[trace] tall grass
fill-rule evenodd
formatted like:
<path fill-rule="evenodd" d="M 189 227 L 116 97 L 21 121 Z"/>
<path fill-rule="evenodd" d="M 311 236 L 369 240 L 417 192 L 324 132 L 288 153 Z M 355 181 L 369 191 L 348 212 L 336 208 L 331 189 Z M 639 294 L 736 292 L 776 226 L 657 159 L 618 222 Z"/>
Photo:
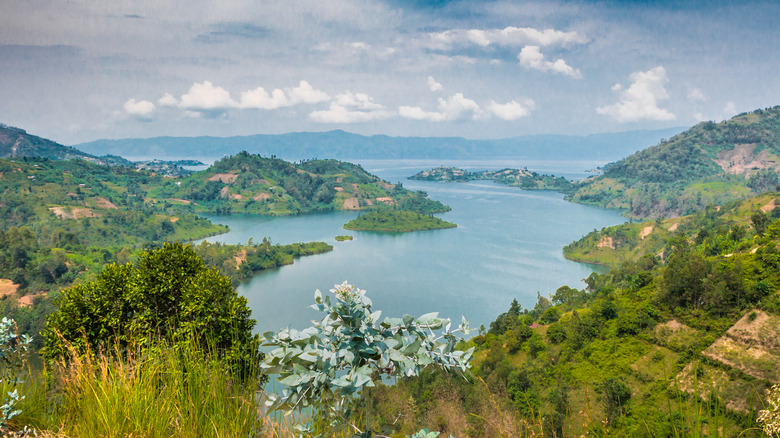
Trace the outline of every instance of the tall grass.
<path fill-rule="evenodd" d="M 259 380 L 255 376 L 243 381 L 231 375 L 229 365 L 219 361 L 213 351 L 203 351 L 197 348 L 173 348 L 163 343 L 159 348 L 140 350 L 134 354 L 104 353 L 77 355 L 72 351 L 67 359 L 42 371 L 30 373 L 21 385 L 26 397 L 20 404 L 23 413 L 15 419 L 18 425 L 25 424 L 60 436 L 77 437 L 211 437 L 256 436 L 260 434 L 264 421 L 260 413 L 258 396 Z"/>

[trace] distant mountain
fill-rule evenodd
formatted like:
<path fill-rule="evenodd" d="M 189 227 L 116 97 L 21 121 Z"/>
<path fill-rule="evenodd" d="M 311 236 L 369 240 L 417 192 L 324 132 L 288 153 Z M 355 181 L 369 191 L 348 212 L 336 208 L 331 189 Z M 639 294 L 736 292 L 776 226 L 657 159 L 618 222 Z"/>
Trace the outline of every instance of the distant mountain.
<path fill-rule="evenodd" d="M 594 134 L 585 136 L 541 135 L 526 136 L 495 140 L 471 140 L 459 137 L 392 137 L 383 135 L 363 136 L 342 131 L 290 133 L 279 135 L 260 135 L 225 137 L 159 137 L 143 139 L 135 138 L 112 140 L 101 140 L 75 145 L 78 149 L 93 153 L 164 159 L 170 157 L 218 158 L 225 155 L 232 155 L 241 151 L 293 160 L 320 158 L 349 159 L 480 159 L 509 157 L 544 160 L 568 159 L 614 161 L 681 131 L 683 127 L 659 130 L 643 130 L 615 133 Z"/>
<path fill-rule="evenodd" d="M 626 210 L 634 217 L 675 217 L 698 211 L 711 204 L 720 205 L 731 200 L 742 199 L 767 191 L 777 189 L 780 179 L 780 106 L 738 115 L 723 123 L 703 122 L 684 132 L 605 167 L 603 174 L 582 181 L 579 188 L 568 198 L 573 201 Z"/>
<path fill-rule="evenodd" d="M 62 145 L 53 141 L 29 134 L 25 130 L 0 124 L 0 158 L 33 157 L 41 157 L 55 160 L 82 159 L 93 162 L 102 162 L 94 156 L 83 152 L 72 147 Z"/>

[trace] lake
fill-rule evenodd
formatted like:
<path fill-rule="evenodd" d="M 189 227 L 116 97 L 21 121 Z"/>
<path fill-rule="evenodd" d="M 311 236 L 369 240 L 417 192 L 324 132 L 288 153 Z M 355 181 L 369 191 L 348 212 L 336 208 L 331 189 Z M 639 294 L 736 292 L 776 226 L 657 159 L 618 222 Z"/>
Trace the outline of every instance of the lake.
<path fill-rule="evenodd" d="M 393 183 L 400 182 L 408 189 L 427 191 L 431 197 L 452 207 L 452 211 L 436 216 L 458 224 L 458 228 L 407 233 L 381 233 L 348 231 L 340 228 L 358 212 L 329 212 L 286 217 L 267 217 L 247 215 L 207 215 L 212 221 L 230 226 L 230 233 L 208 238 L 211 242 L 246 243 L 250 237 L 257 243 L 267 236 L 274 243 L 324 241 L 334 246 L 333 252 L 297 259 L 294 264 L 263 272 L 239 285 L 238 292 L 247 297 L 260 333 L 285 327 L 304 328 L 320 315 L 309 308 L 316 288 L 325 292 L 344 280 L 367 291 L 375 310 L 383 310 L 383 316 L 419 315 L 434 311 L 459 323 L 462 314 L 469 319 L 472 327 L 486 326 L 508 308 L 514 297 L 525 307 L 532 308 L 537 299 L 537 292 L 547 296 L 563 285 L 582 288 L 582 280 L 599 267 L 569 261 L 563 258 L 562 247 L 593 230 L 625 222 L 618 212 L 566 202 L 561 194 L 550 192 L 526 191 L 485 181 L 465 183 L 442 183 L 406 180 L 409 175 L 443 164 L 474 170 L 522 167 L 575 179 L 587 176 L 587 171 L 605 163 L 587 162 L 539 162 L 500 160 L 443 163 L 439 160 L 355 160 L 367 170 Z M 336 242 L 335 236 L 345 234 L 355 236 L 353 241 Z"/>

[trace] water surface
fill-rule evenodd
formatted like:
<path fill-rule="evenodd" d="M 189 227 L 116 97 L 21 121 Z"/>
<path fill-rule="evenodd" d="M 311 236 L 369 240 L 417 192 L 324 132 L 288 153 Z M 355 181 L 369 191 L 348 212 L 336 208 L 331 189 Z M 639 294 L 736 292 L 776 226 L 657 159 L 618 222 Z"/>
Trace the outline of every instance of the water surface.
<path fill-rule="evenodd" d="M 334 245 L 333 252 L 297 259 L 294 264 L 267 271 L 241 284 L 237 290 L 248 299 L 260 332 L 288 326 L 304 328 L 319 314 L 307 308 L 312 302 L 315 289 L 325 291 L 345 280 L 367 291 L 374 304 L 385 316 L 416 315 L 434 311 L 457 320 L 464 314 L 474 328 L 490 322 L 507 309 L 513 298 L 529 309 L 536 302 L 537 292 L 548 295 L 562 285 L 582 287 L 582 282 L 596 267 L 563 259 L 562 247 L 594 229 L 625 222 L 618 212 L 566 202 L 560 193 L 526 191 L 485 181 L 465 183 L 441 183 L 405 180 L 409 175 L 444 163 L 476 170 L 523 166 L 505 161 L 442 163 L 420 160 L 361 160 L 364 169 L 394 183 L 399 181 L 409 189 L 427 191 L 431 197 L 452 207 L 452 211 L 437 216 L 457 224 L 459 228 L 407 233 L 379 233 L 347 231 L 340 227 L 359 213 L 352 212 L 332 212 L 273 218 L 248 215 L 209 215 L 210 220 L 230 226 L 231 232 L 207 240 L 229 243 L 245 243 L 251 237 L 256 243 L 268 236 L 274 244 L 317 240 Z M 599 163 L 578 162 L 560 163 L 545 162 L 527 166 L 532 170 L 580 179 Z M 353 241 L 336 242 L 334 237 L 341 234 L 354 235 Z"/>

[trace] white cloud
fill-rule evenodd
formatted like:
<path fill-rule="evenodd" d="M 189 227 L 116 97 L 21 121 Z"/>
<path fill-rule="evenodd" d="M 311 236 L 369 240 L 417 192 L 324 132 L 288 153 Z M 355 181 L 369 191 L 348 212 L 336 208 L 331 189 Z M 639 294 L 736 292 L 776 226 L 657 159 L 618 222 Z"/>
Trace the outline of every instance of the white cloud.
<path fill-rule="evenodd" d="M 152 102 L 144 100 L 136 101 L 136 99 L 128 99 L 123 106 L 125 113 L 131 116 L 145 120 L 151 120 L 155 110 L 155 106 Z"/>
<path fill-rule="evenodd" d="M 433 92 L 441 91 L 444 87 L 431 76 L 428 76 L 427 82 L 430 89 Z"/>
<path fill-rule="evenodd" d="M 419 107 L 405 106 L 401 106 L 399 109 L 399 115 L 404 118 L 421 121 L 440 122 L 446 120 L 446 115 L 443 113 L 431 111 L 426 111 Z"/>
<path fill-rule="evenodd" d="M 270 110 L 291 105 L 290 101 L 282 90 L 278 89 L 273 90 L 270 94 L 262 87 L 257 87 L 256 89 L 245 91 L 241 93 L 240 104 L 240 108 L 249 108 Z"/>
<path fill-rule="evenodd" d="M 202 83 L 194 83 L 187 94 L 182 95 L 179 101 L 178 107 L 189 111 L 223 111 L 237 106 L 236 102 L 230 97 L 230 93 L 222 87 L 214 86 L 209 80 Z"/>
<path fill-rule="evenodd" d="M 329 106 L 328 110 L 313 111 L 309 115 L 309 119 L 315 122 L 324 123 L 355 123 L 386 119 L 394 116 L 394 113 L 385 109 L 382 105 L 375 102 L 371 97 L 364 93 L 354 93 L 347 91 L 334 97 Z"/>
<path fill-rule="evenodd" d="M 285 89 L 290 99 L 293 104 L 303 103 L 312 104 L 320 103 L 329 100 L 330 96 L 326 93 L 322 91 L 314 89 L 307 81 L 301 80 L 297 87 L 289 88 Z"/>
<path fill-rule="evenodd" d="M 399 107 L 399 116 L 406 118 L 416 120 L 436 122 L 460 120 L 469 118 L 476 119 L 484 115 L 478 104 L 474 101 L 465 97 L 462 93 L 457 93 L 446 99 L 439 98 L 438 111 L 426 111 L 419 107 L 405 106 Z"/>
<path fill-rule="evenodd" d="M 583 76 L 578 69 L 575 69 L 568 65 L 564 60 L 560 59 L 553 62 L 544 60 L 544 56 L 540 51 L 540 47 L 528 45 L 524 47 L 518 55 L 518 58 L 521 65 L 525 67 L 542 71 L 550 71 L 575 78 L 580 78 Z"/>
<path fill-rule="evenodd" d="M 702 113 L 698 112 L 694 112 L 693 116 L 696 121 L 699 122 L 705 121 L 707 120 Z"/>
<path fill-rule="evenodd" d="M 553 29 L 545 29 L 541 30 L 527 27 L 523 28 L 510 26 L 503 29 L 492 29 L 484 30 L 472 29 L 468 30 L 460 29 L 454 29 L 441 32 L 430 33 L 429 37 L 434 46 L 441 48 L 446 48 L 453 45 L 469 45 L 474 44 L 484 47 L 493 44 L 508 46 L 537 45 L 541 46 L 564 45 L 575 43 L 580 44 L 589 41 L 586 37 L 574 31 L 566 32 Z"/>
<path fill-rule="evenodd" d="M 301 80 L 297 87 L 281 89 L 274 89 L 270 94 L 262 87 L 242 92 L 239 107 L 244 108 L 262 109 L 269 110 L 292 106 L 303 103 L 314 104 L 324 102 L 330 99 L 327 93 L 314 89 L 306 80 Z"/>
<path fill-rule="evenodd" d="M 693 88 L 688 94 L 688 97 L 689 101 L 694 102 L 702 102 L 707 100 L 707 98 L 701 90 L 697 88 Z"/>
<path fill-rule="evenodd" d="M 362 110 L 378 110 L 383 108 L 383 106 L 374 102 L 373 98 L 364 93 L 354 93 L 347 91 L 338 95 L 334 98 L 333 102 L 340 106 L 347 107 L 353 107 Z"/>
<path fill-rule="evenodd" d="M 468 39 L 472 42 L 480 46 L 484 47 L 488 46 L 491 42 L 487 37 L 484 31 L 480 30 L 468 30 L 466 34 Z"/>
<path fill-rule="evenodd" d="M 530 99 L 526 99 L 523 103 L 519 103 L 513 100 L 505 104 L 500 104 L 492 100 L 487 110 L 496 116 L 504 120 L 515 120 L 529 115 L 535 108 L 535 102 Z"/>
<path fill-rule="evenodd" d="M 157 101 L 158 105 L 165 107 L 177 107 L 179 102 L 178 101 L 174 96 L 169 93 L 166 93 Z"/>
<path fill-rule="evenodd" d="M 664 109 L 658 107 L 658 101 L 668 99 L 668 94 L 664 85 L 668 81 L 664 67 L 659 66 L 645 72 L 635 72 L 630 75 L 632 83 L 628 89 L 622 91 L 620 101 L 612 105 L 603 106 L 596 109 L 599 114 L 610 115 L 620 123 L 647 120 L 668 121 L 677 118 L 674 114 Z"/>

